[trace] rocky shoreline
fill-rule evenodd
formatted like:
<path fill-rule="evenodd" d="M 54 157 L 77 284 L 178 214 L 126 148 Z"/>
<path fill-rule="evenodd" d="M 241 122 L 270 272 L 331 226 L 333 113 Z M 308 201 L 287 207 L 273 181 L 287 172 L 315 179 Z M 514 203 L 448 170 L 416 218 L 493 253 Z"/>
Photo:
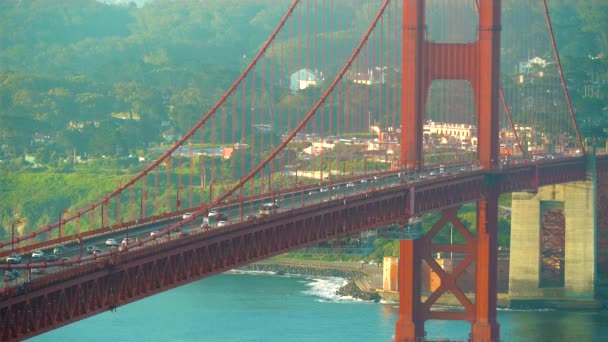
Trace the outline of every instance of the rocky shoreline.
<path fill-rule="evenodd" d="M 383 292 L 382 287 L 382 268 L 377 265 L 371 265 L 358 262 L 303 260 L 281 259 L 270 259 L 240 268 L 242 270 L 271 272 L 279 275 L 284 274 L 294 274 L 312 276 L 338 277 L 347 279 L 347 283 L 336 292 L 337 295 L 350 297 L 368 301 L 398 303 L 399 299 L 398 292 Z M 498 307 L 505 308 L 543 308 L 577 310 L 599 310 L 608 307 L 608 286 L 598 288 L 599 300 L 585 300 L 557 301 L 553 300 L 521 301 L 512 300 L 506 293 L 498 293 Z M 449 306 L 460 306 L 456 298 L 440 298 L 438 303 Z"/>
<path fill-rule="evenodd" d="M 369 287 L 364 286 L 365 282 L 364 280 L 371 276 L 370 272 L 360 264 L 349 262 L 327 262 L 296 260 L 268 261 L 260 262 L 242 267 L 239 269 L 249 271 L 262 271 L 271 272 L 279 275 L 286 274 L 294 274 L 312 276 L 338 277 L 347 279 L 347 284 L 340 288 L 336 293 L 337 295 L 369 301 L 379 302 L 382 298 L 379 293 Z"/>

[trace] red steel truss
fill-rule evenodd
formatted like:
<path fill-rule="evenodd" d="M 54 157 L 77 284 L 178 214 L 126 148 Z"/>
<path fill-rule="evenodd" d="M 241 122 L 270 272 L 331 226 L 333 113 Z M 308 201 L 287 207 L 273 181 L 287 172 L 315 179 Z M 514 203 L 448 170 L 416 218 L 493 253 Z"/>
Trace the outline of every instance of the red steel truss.
<path fill-rule="evenodd" d="M 444 209 L 444 214 L 440 222 L 451 221 L 458 230 L 461 226 L 455 217 L 455 208 L 488 195 L 484 192 L 490 182 L 495 189 L 506 189 L 510 191 L 524 191 L 533 187 L 531 174 L 539 173 L 543 177 L 558 174 L 551 171 L 555 164 L 539 169 L 532 165 L 490 175 L 480 172 L 464 177 L 446 177 L 417 184 L 385 189 L 372 189 L 368 192 L 284 212 L 263 221 L 247 221 L 231 226 L 227 229 L 203 232 L 145 248 L 136 248 L 126 253 L 115 253 L 108 257 L 35 280 L 29 284 L 24 293 L 0 302 L 0 340 L 28 338 L 73 322 L 185 284 L 276 255 L 386 224 L 405 221 L 412 213 L 416 215 Z M 423 260 L 446 279 L 438 292 L 449 288 L 453 294 L 458 290 L 449 287 L 460 271 L 455 271 L 453 279 L 437 270 L 430 258 L 431 252 L 477 250 L 471 254 L 471 261 L 491 251 L 485 247 L 458 246 L 429 245 L 434 229 L 421 240 L 401 242 L 418 248 L 419 261 Z M 563 161 L 559 167 L 570 181 L 584 179 L 584 167 L 581 174 L 580 160 Z M 454 319 L 471 319 L 471 312 L 464 316 L 445 313 L 422 314 L 420 320 L 433 318 Z M 426 304 L 418 303 L 414 309 L 422 312 L 432 305 L 432 300 Z M 479 241 L 479 233 L 477 238 L 470 237 L 471 241 Z M 402 303 L 401 308 L 410 307 Z M 563 176 L 555 178 L 562 181 Z M 493 279 L 491 275 L 485 281 Z"/>
<path fill-rule="evenodd" d="M 478 40 L 468 43 L 438 43 L 426 41 L 425 0 L 403 0 L 403 54 L 402 97 L 404 104 L 402 108 L 402 122 L 406 123 L 402 131 L 401 166 L 408 169 L 419 169 L 423 164 L 423 123 L 428 93 L 432 81 L 436 79 L 469 80 L 475 97 L 479 143 L 477 153 L 480 166 L 485 170 L 495 170 L 499 164 L 499 101 L 501 0 L 482 1 L 478 6 L 479 20 Z M 497 176 L 487 176 L 483 185 L 483 195 L 479 198 L 477 208 L 477 239 L 468 239 L 466 247 L 476 251 L 473 258 L 476 262 L 476 300 L 474 306 L 464 300 L 462 293 L 458 291 L 452 278 L 447 277 L 438 291 L 450 289 L 464 305 L 466 310 L 464 314 L 444 312 L 439 316 L 443 319 L 468 319 L 472 325 L 472 337 L 474 341 L 495 341 L 499 339 L 499 328 L 496 319 L 496 291 L 498 203 L 499 190 L 495 185 Z M 438 267 L 424 251 L 430 248 L 431 231 L 419 240 L 401 242 L 400 254 L 400 283 L 405 285 L 400 291 L 400 308 L 398 321 L 396 325 L 396 341 L 403 342 L 424 338 L 424 321 L 430 316 L 420 304 L 420 287 L 415 280 L 420 278 L 420 263 L 425 259 L 433 269 Z M 449 63 L 441 58 L 446 56 L 454 58 L 462 63 Z M 538 182 L 537 169 L 529 179 Z"/>

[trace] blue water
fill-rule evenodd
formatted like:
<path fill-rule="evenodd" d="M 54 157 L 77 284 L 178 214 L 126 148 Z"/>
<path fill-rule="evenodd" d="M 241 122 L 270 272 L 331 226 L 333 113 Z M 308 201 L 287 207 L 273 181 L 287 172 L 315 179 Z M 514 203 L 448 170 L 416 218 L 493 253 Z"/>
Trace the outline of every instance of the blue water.
<path fill-rule="evenodd" d="M 31 342 L 52 341 L 235 341 L 391 341 L 397 316 L 396 304 L 369 303 L 336 296 L 334 291 L 345 283 L 344 279 L 296 276 L 279 276 L 262 273 L 245 273 L 235 272 L 209 278 L 118 308 L 116 312 L 107 312 L 33 338 Z M 502 311 L 498 314 L 502 341 L 608 341 L 608 312 L 520 311 Z M 465 339 L 471 329 L 467 322 L 451 321 L 428 321 L 425 327 L 429 337 L 447 337 Z"/>

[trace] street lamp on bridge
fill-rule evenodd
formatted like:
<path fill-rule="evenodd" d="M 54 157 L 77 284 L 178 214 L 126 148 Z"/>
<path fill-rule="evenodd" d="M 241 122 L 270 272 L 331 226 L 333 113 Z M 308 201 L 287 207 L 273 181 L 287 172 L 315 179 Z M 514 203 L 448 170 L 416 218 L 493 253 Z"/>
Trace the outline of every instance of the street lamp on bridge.
<path fill-rule="evenodd" d="M 209 184 L 209 203 L 211 203 L 213 199 L 213 186 L 216 182 L 216 180 L 214 179 L 212 179 Z"/>
<path fill-rule="evenodd" d="M 62 236 L 62 224 L 63 214 L 67 214 L 68 212 L 68 210 L 62 210 L 64 211 L 60 211 L 59 215 L 58 228 L 58 236 L 60 240 Z"/>
<path fill-rule="evenodd" d="M 15 240 L 14 238 L 15 232 L 14 234 L 15 225 L 23 223 L 23 221 L 19 220 L 14 221 L 11 226 L 12 235 L 11 238 L 11 252 L 14 252 L 14 244 Z"/>
<path fill-rule="evenodd" d="M 142 219 L 143 220 L 145 216 L 145 204 L 144 206 L 145 199 L 149 197 L 150 195 L 144 191 L 143 191 L 140 198 L 140 219 Z"/>
<path fill-rule="evenodd" d="M 176 209 L 178 212 L 181 208 L 180 191 L 184 189 L 184 186 L 178 186 L 178 188 L 176 190 Z"/>

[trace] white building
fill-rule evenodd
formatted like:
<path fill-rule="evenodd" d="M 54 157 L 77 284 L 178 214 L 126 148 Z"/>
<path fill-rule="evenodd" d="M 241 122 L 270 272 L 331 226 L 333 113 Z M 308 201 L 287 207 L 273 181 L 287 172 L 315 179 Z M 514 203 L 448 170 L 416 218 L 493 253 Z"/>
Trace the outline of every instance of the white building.
<path fill-rule="evenodd" d="M 546 60 L 539 57 L 535 57 L 526 61 L 520 62 L 518 68 L 519 73 L 525 74 L 529 74 L 534 66 L 541 67 L 539 68 L 544 68 L 549 64 Z"/>
<path fill-rule="evenodd" d="M 353 83 L 366 85 L 383 84 L 386 82 L 385 68 L 375 67 L 377 68 L 367 70 L 367 72 L 359 72 L 350 74 L 349 78 Z"/>
<path fill-rule="evenodd" d="M 440 123 L 435 122 L 431 121 L 427 121 L 423 126 L 423 135 L 429 135 L 434 134 L 442 136 L 450 136 L 456 138 L 462 142 L 463 141 L 469 142 L 474 145 L 476 145 L 477 137 L 477 130 L 476 126 L 468 124 Z"/>
<path fill-rule="evenodd" d="M 291 92 L 295 94 L 299 91 L 307 88 L 310 86 L 314 86 L 319 84 L 323 79 L 323 73 L 316 70 L 315 71 L 305 68 L 304 68 L 295 72 L 290 75 L 290 88 Z"/>

